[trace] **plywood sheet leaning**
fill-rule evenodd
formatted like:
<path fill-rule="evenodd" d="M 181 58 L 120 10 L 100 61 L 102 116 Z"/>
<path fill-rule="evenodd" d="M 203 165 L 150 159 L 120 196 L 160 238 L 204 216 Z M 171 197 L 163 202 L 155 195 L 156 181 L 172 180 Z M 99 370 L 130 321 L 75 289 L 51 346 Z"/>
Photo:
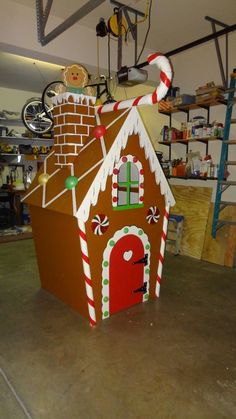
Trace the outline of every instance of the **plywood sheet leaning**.
<path fill-rule="evenodd" d="M 202 259 L 204 260 L 224 266 L 232 267 L 234 266 L 234 262 L 236 250 L 236 227 L 232 226 L 225 226 L 217 231 L 216 239 L 213 239 L 211 235 L 212 224 L 213 212 L 214 207 L 212 203 L 210 208 L 205 240 L 203 251 Z M 230 220 L 230 219 L 234 220 L 236 216 L 236 209 L 231 207 L 227 207 L 221 212 L 221 217 Z"/>
<path fill-rule="evenodd" d="M 206 231 L 205 239 L 202 256 L 202 259 L 209 262 L 218 264 L 224 266 L 225 254 L 226 249 L 227 245 L 229 226 L 226 226 L 220 229 L 217 233 L 216 239 L 213 239 L 212 235 L 211 235 L 213 216 L 214 205 L 215 204 L 211 203 L 210 208 Z M 222 216 L 225 215 L 226 208 L 222 214 Z"/>
<path fill-rule="evenodd" d="M 171 187 L 176 200 L 176 204 L 171 212 L 185 216 L 181 247 L 181 254 L 196 258 L 201 260 L 206 230 L 211 198 L 212 192 L 212 188 L 198 187 L 193 187 L 177 186 L 175 185 Z"/>

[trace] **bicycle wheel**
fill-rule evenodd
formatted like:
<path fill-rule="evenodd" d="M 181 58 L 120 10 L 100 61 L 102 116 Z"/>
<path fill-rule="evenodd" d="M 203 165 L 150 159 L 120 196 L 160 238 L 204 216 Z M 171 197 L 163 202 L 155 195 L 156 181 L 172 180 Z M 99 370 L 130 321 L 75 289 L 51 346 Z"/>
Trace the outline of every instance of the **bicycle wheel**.
<path fill-rule="evenodd" d="M 46 113 L 47 117 L 53 121 L 53 114 L 52 109 L 53 111 L 53 105 L 52 98 L 66 90 L 65 85 L 62 81 L 54 81 L 50 83 L 45 87 L 45 88 L 42 95 L 42 102 L 45 113 Z"/>
<path fill-rule="evenodd" d="M 51 119 L 49 119 L 45 112 L 43 108 L 43 105 L 41 99 L 37 98 L 32 98 L 25 104 L 22 110 L 21 116 L 24 124 L 27 129 L 33 133 L 38 135 L 46 133 L 52 129 L 53 123 Z"/>

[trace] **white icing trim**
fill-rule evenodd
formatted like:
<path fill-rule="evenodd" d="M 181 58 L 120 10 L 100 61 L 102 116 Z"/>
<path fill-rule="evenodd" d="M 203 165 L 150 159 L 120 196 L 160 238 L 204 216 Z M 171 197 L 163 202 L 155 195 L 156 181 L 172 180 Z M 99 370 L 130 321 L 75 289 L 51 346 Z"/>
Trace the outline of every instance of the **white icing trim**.
<path fill-rule="evenodd" d="M 39 184 L 33 188 L 28 194 L 24 195 L 25 196 L 21 198 L 21 202 L 22 202 L 29 196 L 39 188 L 42 186 Z"/>
<path fill-rule="evenodd" d="M 109 151 L 103 164 L 99 170 L 76 214 L 77 218 L 82 219 L 85 223 L 88 219 L 91 205 L 96 205 L 100 191 L 104 191 L 105 189 L 108 176 L 112 174 L 113 168 L 120 158 L 121 152 L 126 147 L 129 135 L 138 134 L 140 147 L 144 148 L 145 156 L 149 161 L 151 172 L 155 173 L 155 178 L 157 185 L 160 185 L 161 194 L 165 196 L 166 205 L 168 202 L 172 207 L 175 203 L 175 201 L 170 188 L 154 150 L 144 125 L 136 107 L 133 107 L 120 130 Z"/>
<path fill-rule="evenodd" d="M 63 190 L 52 199 L 50 201 L 46 203 L 45 204 L 44 208 L 46 208 L 48 206 L 58 198 L 64 194 L 64 193 L 68 191 L 68 189 L 65 189 Z"/>
<path fill-rule="evenodd" d="M 82 106 L 90 106 L 94 105 L 96 101 L 96 97 L 87 95 L 74 93 L 70 92 L 65 92 L 63 93 L 62 93 L 53 97 L 52 100 L 52 101 L 55 106 L 60 106 L 63 102 L 63 100 L 65 100 L 69 103 L 67 104 L 79 104 Z M 68 102 L 69 97 L 71 97 L 73 98 L 73 102 Z M 85 104 L 80 102 L 84 101 L 85 99 Z"/>
<path fill-rule="evenodd" d="M 146 292 L 143 296 L 143 302 L 148 301 L 149 295 L 149 282 L 150 262 L 150 243 L 147 235 L 143 231 L 143 229 L 133 225 L 131 226 L 125 226 L 121 229 L 116 232 L 113 237 L 108 240 L 107 245 L 105 249 L 103 254 L 102 275 L 102 318 L 105 319 L 110 316 L 109 303 L 109 291 L 110 289 L 109 284 L 110 280 L 109 275 L 110 257 L 112 249 L 119 239 L 123 238 L 125 235 L 130 234 L 137 236 L 142 242 L 144 250 L 144 254 L 148 254 L 148 262 L 146 266 L 144 266 L 144 274 L 143 283 L 146 282 L 147 284 Z M 139 231 L 143 232 L 140 236 Z M 126 233 L 125 229 L 129 230 Z M 147 245 L 149 248 L 146 248 Z"/>
<path fill-rule="evenodd" d="M 93 167 L 89 167 L 91 168 L 89 169 L 78 178 L 79 180 L 79 181 L 85 177 L 93 170 L 105 160 L 103 159 L 102 159 L 96 163 Z"/>
<path fill-rule="evenodd" d="M 109 124 L 106 127 L 107 130 L 114 124 L 130 110 L 128 109 L 124 109 L 126 110 Z M 89 146 L 95 141 L 97 141 L 97 140 L 95 137 L 93 138 L 80 150 L 80 154 L 81 153 Z"/>

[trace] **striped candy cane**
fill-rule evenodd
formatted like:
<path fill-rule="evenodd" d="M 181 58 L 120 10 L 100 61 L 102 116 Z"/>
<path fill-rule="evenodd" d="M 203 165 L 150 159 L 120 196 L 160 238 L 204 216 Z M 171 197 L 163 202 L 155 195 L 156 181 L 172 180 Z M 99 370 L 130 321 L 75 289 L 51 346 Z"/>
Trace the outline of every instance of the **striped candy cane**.
<path fill-rule="evenodd" d="M 149 55 L 147 60 L 149 65 L 155 65 L 159 68 L 160 72 L 160 82 L 158 86 L 153 93 L 138 97 L 117 102 L 104 105 L 97 108 L 97 113 L 99 114 L 109 112 L 115 110 L 127 108 L 135 106 L 144 105 L 149 105 L 154 104 L 160 101 L 166 94 L 170 86 L 172 78 L 172 70 L 169 61 L 165 56 L 160 53 L 154 53 Z"/>
<path fill-rule="evenodd" d="M 85 278 L 86 293 L 87 295 L 88 309 L 91 327 L 96 325 L 96 317 L 94 300 L 92 284 L 91 277 L 90 264 L 88 254 L 87 239 L 85 231 L 85 227 L 84 223 L 80 220 L 78 222 L 79 227 L 80 245 L 81 243 L 82 259 Z"/>
<path fill-rule="evenodd" d="M 161 243 L 159 259 L 157 274 L 156 289 L 155 293 L 158 298 L 160 294 L 160 285 L 162 273 L 164 258 L 165 247 L 167 235 L 167 231 L 169 214 L 169 209 L 170 205 L 168 204 L 166 205 L 163 222 L 163 227 L 161 239 Z"/>

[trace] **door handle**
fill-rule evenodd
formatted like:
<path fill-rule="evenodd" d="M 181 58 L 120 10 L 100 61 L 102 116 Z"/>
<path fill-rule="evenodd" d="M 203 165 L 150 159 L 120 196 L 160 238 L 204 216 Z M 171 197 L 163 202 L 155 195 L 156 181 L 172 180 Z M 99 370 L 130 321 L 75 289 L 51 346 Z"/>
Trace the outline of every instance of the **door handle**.
<path fill-rule="evenodd" d="M 147 291 L 147 282 L 144 282 L 143 286 L 141 286 L 141 287 L 134 290 L 133 293 L 140 293 L 138 292 L 145 294 Z"/>
<path fill-rule="evenodd" d="M 144 264 L 145 267 L 148 263 L 148 254 L 145 254 L 144 257 L 132 263 L 135 264 Z"/>

